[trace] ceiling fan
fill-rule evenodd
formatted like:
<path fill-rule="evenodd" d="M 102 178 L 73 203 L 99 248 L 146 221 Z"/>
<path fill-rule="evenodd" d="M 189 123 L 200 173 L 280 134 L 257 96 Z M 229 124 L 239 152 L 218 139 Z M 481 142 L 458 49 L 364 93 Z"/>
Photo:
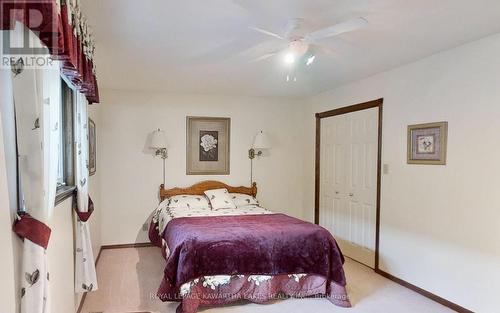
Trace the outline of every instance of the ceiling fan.
<path fill-rule="evenodd" d="M 342 22 L 322 29 L 307 33 L 303 31 L 304 20 L 300 18 L 296 18 L 292 19 L 288 22 L 286 32 L 282 35 L 275 33 L 260 27 L 249 27 L 250 29 L 282 41 L 286 46 L 279 50 L 264 54 L 252 60 L 255 61 L 261 61 L 269 58 L 284 52 L 284 62 L 287 64 L 293 64 L 301 60 L 307 65 L 313 64 L 315 57 L 314 52 L 319 51 L 329 54 L 333 52 L 326 47 L 321 45 L 320 41 L 327 38 L 336 36 L 345 33 L 360 29 L 367 26 L 368 22 L 365 18 L 359 17 Z"/>

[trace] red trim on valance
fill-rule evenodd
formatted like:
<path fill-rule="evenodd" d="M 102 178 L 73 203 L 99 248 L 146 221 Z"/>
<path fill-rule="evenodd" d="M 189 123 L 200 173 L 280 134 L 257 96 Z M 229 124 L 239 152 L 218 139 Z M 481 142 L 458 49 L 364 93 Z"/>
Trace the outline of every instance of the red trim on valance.
<path fill-rule="evenodd" d="M 13 230 L 17 235 L 23 239 L 28 239 L 34 243 L 46 249 L 47 249 L 50 237 L 51 230 L 48 226 L 27 214 L 23 214 L 20 219 L 15 222 L 13 226 Z"/>
<path fill-rule="evenodd" d="M 48 47 L 49 51 L 52 55 L 56 55 L 60 53 L 57 49 L 65 44 L 59 41 L 62 34 L 62 26 L 58 17 L 57 3 L 53 0 L 40 0 L 36 1 L 26 0 L 0 0 L 1 21 L 0 26 L 2 30 L 10 30 L 14 29 L 16 20 L 20 22 L 37 34 L 41 41 Z"/>
<path fill-rule="evenodd" d="M 61 5 L 61 10 L 60 14 L 55 0 L 0 0 L 0 9 L 1 13 L 0 30 L 10 30 L 14 28 L 16 20 L 20 22 L 37 34 L 39 38 L 47 47 L 52 58 L 63 61 L 61 67 L 63 75 L 67 76 L 77 89 L 85 95 L 90 104 L 99 102 L 98 84 L 94 72 L 94 64 L 83 52 L 83 45 L 80 39 L 75 36 L 73 28 L 68 19 L 68 8 L 66 4 Z M 34 11 L 37 14 L 29 14 Z"/>
<path fill-rule="evenodd" d="M 73 207 L 75 211 L 78 216 L 79 220 L 83 222 L 87 222 L 94 210 L 94 205 L 92 200 L 89 195 L 88 200 L 88 211 L 86 212 L 80 212 L 78 209 L 78 202 L 75 196 L 75 199 Z"/>

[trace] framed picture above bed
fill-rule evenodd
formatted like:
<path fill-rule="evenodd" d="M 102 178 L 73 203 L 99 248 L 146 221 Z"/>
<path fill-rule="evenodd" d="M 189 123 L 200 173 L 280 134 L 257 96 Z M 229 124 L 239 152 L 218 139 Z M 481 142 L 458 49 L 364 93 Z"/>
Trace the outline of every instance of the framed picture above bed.
<path fill-rule="evenodd" d="M 186 119 L 186 143 L 187 147 L 186 154 L 186 175 L 230 175 L 230 118 L 216 117 L 198 117 L 188 116 Z"/>
<path fill-rule="evenodd" d="M 447 122 L 438 122 L 434 123 L 411 125 L 408 126 L 408 136 L 407 159 L 407 164 L 421 164 L 442 165 L 446 165 L 447 133 L 448 126 Z"/>

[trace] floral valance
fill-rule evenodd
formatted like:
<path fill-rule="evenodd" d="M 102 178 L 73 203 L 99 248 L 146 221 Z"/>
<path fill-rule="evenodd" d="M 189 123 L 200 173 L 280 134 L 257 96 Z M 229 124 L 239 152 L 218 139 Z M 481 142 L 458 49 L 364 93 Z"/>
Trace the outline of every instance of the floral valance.
<path fill-rule="evenodd" d="M 16 21 L 20 22 L 37 34 L 39 38 L 47 47 L 52 58 L 62 61 L 62 72 L 75 86 L 81 92 L 85 95 L 90 104 L 99 102 L 99 97 L 94 60 L 95 45 L 90 27 L 80 9 L 79 0 L 0 0 L 1 6 L 1 19 L 0 29 L 4 30 L 13 29 Z"/>

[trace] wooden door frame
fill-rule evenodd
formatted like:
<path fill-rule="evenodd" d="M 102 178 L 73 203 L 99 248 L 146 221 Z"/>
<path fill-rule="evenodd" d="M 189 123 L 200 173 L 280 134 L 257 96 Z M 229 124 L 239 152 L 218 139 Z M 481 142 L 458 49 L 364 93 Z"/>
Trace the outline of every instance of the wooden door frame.
<path fill-rule="evenodd" d="M 379 270 L 379 245 L 380 223 L 380 202 L 381 180 L 381 167 L 382 145 L 382 127 L 383 105 L 383 98 L 379 99 L 344 107 L 315 114 L 316 120 L 315 151 L 315 223 L 319 225 L 320 187 L 320 166 L 321 144 L 321 119 L 373 108 L 378 108 L 378 141 L 377 164 L 376 213 L 375 256 L 375 270 Z"/>

